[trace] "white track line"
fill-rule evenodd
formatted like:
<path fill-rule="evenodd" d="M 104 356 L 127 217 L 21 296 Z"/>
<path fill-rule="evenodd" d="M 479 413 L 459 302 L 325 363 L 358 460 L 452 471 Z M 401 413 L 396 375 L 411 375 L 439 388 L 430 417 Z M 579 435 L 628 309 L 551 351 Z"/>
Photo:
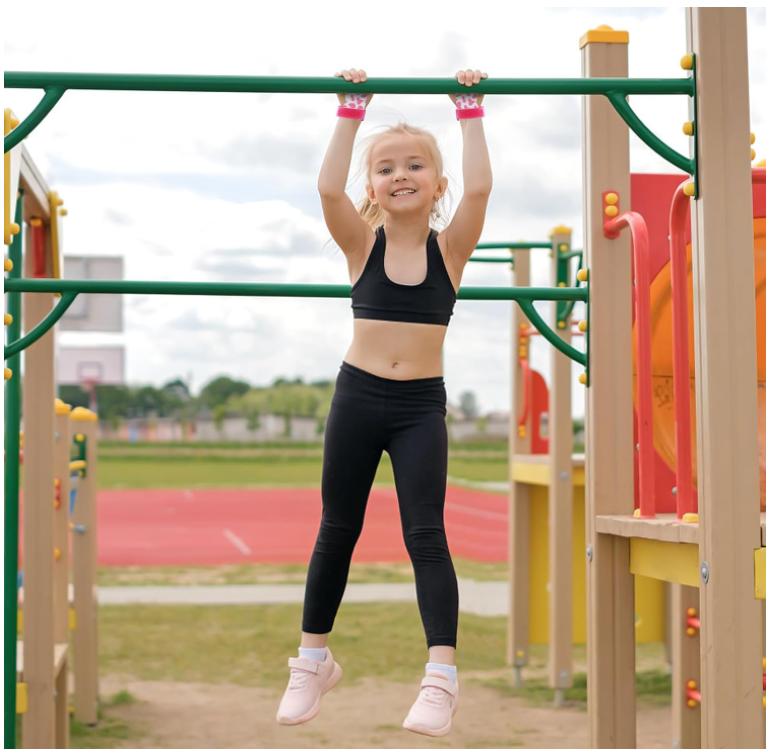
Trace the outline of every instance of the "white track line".
<path fill-rule="evenodd" d="M 445 505 L 446 509 L 458 510 L 478 516 L 482 518 L 487 518 L 505 522 L 508 520 L 508 514 L 503 512 L 484 510 L 457 503 L 446 501 Z"/>
<path fill-rule="evenodd" d="M 224 536 L 244 555 L 250 555 L 252 552 L 251 548 L 240 538 L 229 529 L 224 529 L 223 532 Z"/>

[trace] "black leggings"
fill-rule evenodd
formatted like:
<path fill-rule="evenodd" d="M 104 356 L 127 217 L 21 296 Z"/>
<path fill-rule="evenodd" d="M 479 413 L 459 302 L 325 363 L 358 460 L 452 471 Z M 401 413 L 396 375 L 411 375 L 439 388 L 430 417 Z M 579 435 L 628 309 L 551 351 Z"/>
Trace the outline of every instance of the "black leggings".
<path fill-rule="evenodd" d="M 456 646 L 458 611 L 458 585 L 445 534 L 443 517 L 447 467 L 446 391 L 443 376 L 405 380 L 395 380 L 378 376 L 342 361 L 325 430 L 321 489 L 322 499 L 322 521 L 308 568 L 302 624 L 303 632 L 323 634 L 331 631 L 346 585 L 353 550 L 362 529 L 367 500 L 384 449 L 388 452 L 392 461 L 404 539 L 414 570 L 418 602 L 428 647 L 436 645 Z"/>

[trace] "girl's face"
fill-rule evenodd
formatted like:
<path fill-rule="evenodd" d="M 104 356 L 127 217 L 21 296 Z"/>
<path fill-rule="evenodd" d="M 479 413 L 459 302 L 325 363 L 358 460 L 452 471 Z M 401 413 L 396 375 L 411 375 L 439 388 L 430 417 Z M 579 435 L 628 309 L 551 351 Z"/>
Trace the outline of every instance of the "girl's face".
<path fill-rule="evenodd" d="M 438 176 L 433 162 L 421 138 L 411 135 L 396 134 L 385 137 L 376 143 L 371 154 L 370 169 L 366 189 L 371 202 L 377 203 L 388 215 L 402 216 L 409 215 L 429 215 L 435 202 L 442 196 L 447 185 L 447 179 Z"/>

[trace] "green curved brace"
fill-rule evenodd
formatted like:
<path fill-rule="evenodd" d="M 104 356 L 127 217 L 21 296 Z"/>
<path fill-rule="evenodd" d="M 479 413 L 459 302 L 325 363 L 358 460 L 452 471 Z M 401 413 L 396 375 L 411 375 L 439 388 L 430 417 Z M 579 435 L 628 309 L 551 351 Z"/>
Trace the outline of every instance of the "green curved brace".
<path fill-rule="evenodd" d="M 695 163 L 692 159 L 685 157 L 667 145 L 658 137 L 641 121 L 627 102 L 625 92 L 610 92 L 606 95 L 610 103 L 631 129 L 641 138 L 644 143 L 669 162 L 681 170 L 692 176 L 695 174 Z"/>
<path fill-rule="evenodd" d="M 59 87 L 53 87 L 45 90 L 44 96 L 32 112 L 14 129 L 4 138 L 4 154 L 12 149 L 36 128 L 53 108 L 65 93 L 66 89 Z"/>
<path fill-rule="evenodd" d="M 559 311 L 558 318 L 568 322 L 574 307 L 576 300 L 566 301 L 563 309 Z M 582 268 L 583 260 L 583 250 L 578 250 L 566 253 L 564 258 L 568 260 L 573 257 L 578 257 L 578 271 Z M 575 280 L 572 287 L 576 288 L 580 288 L 580 283 L 575 274 Z"/>
<path fill-rule="evenodd" d="M 531 300 L 524 300 L 519 298 L 517 300 L 523 311 L 529 320 L 542 335 L 558 350 L 566 355 L 571 359 L 583 366 L 587 366 L 587 362 L 586 355 L 574 348 L 557 335 L 544 321 L 537 312 Z"/>
<path fill-rule="evenodd" d="M 78 294 L 73 292 L 67 292 L 62 294 L 62 298 L 46 317 L 32 330 L 24 336 L 5 346 L 4 353 L 4 361 L 26 348 L 48 332 L 64 314 L 76 298 Z"/>

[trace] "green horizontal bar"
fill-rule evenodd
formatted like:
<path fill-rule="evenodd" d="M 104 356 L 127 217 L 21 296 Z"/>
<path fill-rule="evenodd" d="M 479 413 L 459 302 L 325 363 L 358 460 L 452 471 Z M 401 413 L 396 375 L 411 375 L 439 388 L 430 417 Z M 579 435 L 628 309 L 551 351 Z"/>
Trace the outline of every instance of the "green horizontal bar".
<path fill-rule="evenodd" d="M 507 263 L 512 265 L 513 261 L 512 257 L 487 257 L 479 256 L 481 257 L 471 256 L 468 261 L 471 262 L 501 263 Z"/>
<path fill-rule="evenodd" d="M 15 280 L 5 279 L 5 291 L 118 294 L 202 295 L 303 297 L 316 298 L 347 298 L 351 296 L 351 286 L 331 284 L 167 282 L 148 281 L 71 280 L 37 278 Z M 474 300 L 515 300 L 519 301 L 548 300 L 564 301 L 573 300 L 587 300 L 586 289 L 521 287 L 471 286 L 460 288 L 457 299 Z"/>
<path fill-rule="evenodd" d="M 363 92 L 379 94 L 443 94 L 464 93 L 472 90 L 484 94 L 604 94 L 613 91 L 629 94 L 694 94 L 694 84 L 691 78 L 666 79 L 656 78 L 547 78 L 541 79 L 489 78 L 472 87 L 467 87 L 453 78 L 370 78 L 362 84 L 355 84 L 336 77 L 235 76 L 55 72 L 15 71 L 4 73 L 5 88 L 44 88 L 59 87 L 67 89 L 222 92 L 328 93 L 349 92 Z"/>
<path fill-rule="evenodd" d="M 517 242 L 496 242 L 480 243 L 474 248 L 483 250 L 498 249 L 551 249 L 552 245 L 551 242 L 540 241 L 538 242 L 530 242 L 521 241 Z"/>

